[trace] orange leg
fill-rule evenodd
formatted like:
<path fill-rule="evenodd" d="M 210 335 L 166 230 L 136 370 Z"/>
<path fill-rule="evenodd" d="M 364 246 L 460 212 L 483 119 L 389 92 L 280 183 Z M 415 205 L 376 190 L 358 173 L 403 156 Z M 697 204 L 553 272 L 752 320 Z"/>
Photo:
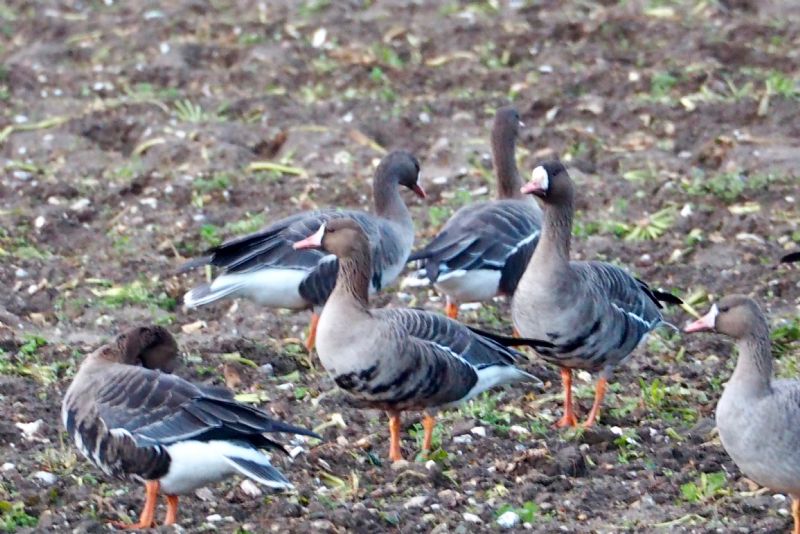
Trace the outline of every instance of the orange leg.
<path fill-rule="evenodd" d="M 560 370 L 562 379 L 564 394 L 564 414 L 560 420 L 556 423 L 556 427 L 560 428 L 568 426 L 576 427 L 578 423 L 573 409 L 572 388 L 572 373 L 571 369 L 562 367 Z"/>
<path fill-rule="evenodd" d="M 447 298 L 446 308 L 445 308 L 447 316 L 452 319 L 456 319 L 458 316 L 459 308 L 458 304 L 450 300 L 450 298 Z"/>
<path fill-rule="evenodd" d="M 399 412 L 388 412 L 389 416 L 390 440 L 390 446 L 389 457 L 391 461 L 395 462 L 403 459 L 400 447 L 400 429 L 401 421 Z"/>
<path fill-rule="evenodd" d="M 146 494 L 146 500 L 138 523 L 132 524 L 128 524 L 120 522 L 112 522 L 113 527 L 125 530 L 142 529 L 148 529 L 156 526 L 154 519 L 160 485 L 157 480 L 149 480 L 145 482 Z"/>
<path fill-rule="evenodd" d="M 604 377 L 601 377 L 596 384 L 595 397 L 593 406 L 586 421 L 582 426 L 585 428 L 591 427 L 594 423 L 598 415 L 606 391 L 607 381 Z"/>
<path fill-rule="evenodd" d="M 422 447 L 423 451 L 426 455 L 430 453 L 432 449 L 432 440 L 433 432 L 435 424 L 435 419 L 432 415 L 425 414 L 422 423 L 424 430 L 424 436 L 423 443 Z"/>
<path fill-rule="evenodd" d="M 794 534 L 800 534 L 800 497 L 796 496 L 792 496 L 792 510 L 794 521 Z"/>
<path fill-rule="evenodd" d="M 517 338 L 521 338 L 522 337 L 520 333 L 516 327 L 513 327 L 512 332 L 513 337 Z"/>
<path fill-rule="evenodd" d="M 174 495 L 167 495 L 167 511 L 164 525 L 172 525 L 177 522 L 178 512 L 178 496 Z"/>
<path fill-rule="evenodd" d="M 316 312 L 312 312 L 310 324 L 307 338 L 305 342 L 305 347 L 307 348 L 308 352 L 312 352 L 315 346 L 316 334 L 318 324 L 319 320 L 319 316 Z"/>

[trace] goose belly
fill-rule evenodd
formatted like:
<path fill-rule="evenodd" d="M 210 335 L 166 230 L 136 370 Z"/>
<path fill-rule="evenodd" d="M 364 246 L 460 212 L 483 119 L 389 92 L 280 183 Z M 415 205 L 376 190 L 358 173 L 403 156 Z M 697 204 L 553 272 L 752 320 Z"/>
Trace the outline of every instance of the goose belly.
<path fill-rule="evenodd" d="M 225 274 L 217 278 L 211 285 L 211 291 L 219 291 L 231 286 L 236 287 L 235 292 L 236 296 L 247 298 L 263 306 L 274 308 L 303 309 L 307 308 L 309 304 L 300 294 L 299 287 L 308 274 L 306 270 L 281 268 L 270 268 L 244 273 L 237 273 Z"/>
<path fill-rule="evenodd" d="M 159 479 L 162 493 L 173 495 L 181 495 L 190 493 L 201 487 L 221 481 L 237 472 L 231 464 L 226 460 L 225 456 L 239 456 L 257 454 L 262 454 L 251 448 L 239 446 L 232 442 L 220 441 L 200 441 L 190 440 L 173 444 L 165 447 L 171 459 L 169 469 L 166 475 Z"/>
<path fill-rule="evenodd" d="M 435 287 L 455 301 L 461 303 L 476 302 L 488 300 L 497 295 L 502 274 L 499 270 L 479 269 L 472 270 L 456 270 L 440 276 L 435 283 Z"/>

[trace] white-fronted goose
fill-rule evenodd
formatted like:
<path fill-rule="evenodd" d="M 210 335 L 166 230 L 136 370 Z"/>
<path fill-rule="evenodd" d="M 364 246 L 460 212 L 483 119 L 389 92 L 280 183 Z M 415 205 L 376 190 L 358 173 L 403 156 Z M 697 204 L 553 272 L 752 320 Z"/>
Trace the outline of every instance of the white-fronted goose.
<path fill-rule="evenodd" d="M 731 337 L 736 341 L 739 356 L 733 373 L 726 385 L 716 408 L 716 421 L 723 447 L 746 476 L 759 484 L 791 496 L 795 534 L 800 534 L 800 380 L 774 379 L 772 373 L 772 359 L 769 327 L 765 316 L 753 300 L 743 295 L 731 295 L 722 299 L 702 318 L 686 326 L 685 332 L 714 331 Z"/>
<path fill-rule="evenodd" d="M 786 255 L 781 258 L 781 263 L 789 263 L 796 262 L 800 261 L 800 251 L 796 251 L 798 252 L 793 252 Z"/>
<path fill-rule="evenodd" d="M 424 199 L 425 193 L 419 182 L 420 167 L 417 159 L 408 152 L 396 151 L 385 156 L 376 170 L 373 185 L 374 214 L 352 210 L 327 209 L 301 213 L 281 220 L 258 232 L 229 241 L 208 251 L 206 256 L 190 261 L 182 267 L 182 272 L 208 263 L 225 271 L 210 284 L 203 284 L 185 293 L 184 302 L 187 307 L 201 306 L 224 298 L 245 297 L 267 307 L 295 309 L 312 309 L 312 319 L 306 344 L 309 351 L 313 348 L 317 317 L 316 309 L 324 304 L 336 281 L 337 259 L 316 250 L 295 250 L 291 244 L 315 231 L 327 221 L 345 217 L 356 220 L 364 229 L 369 239 L 373 257 L 370 279 L 370 291 L 378 291 L 392 282 L 402 272 L 415 239 L 412 219 L 399 191 L 399 185 L 407 187 Z"/>
<path fill-rule="evenodd" d="M 177 521 L 178 496 L 237 473 L 270 487 L 278 489 L 290 488 L 291 484 L 258 449 L 283 449 L 279 444 L 266 437 L 266 433 L 283 432 L 318 437 L 312 432 L 274 420 L 261 410 L 235 401 L 227 389 L 192 384 L 171 374 L 178 362 L 178 347 L 173 337 L 163 327 L 150 326 L 131 329 L 86 356 L 67 392 L 62 404 L 62 421 L 68 433 L 81 453 L 107 475 L 126 480 L 142 482 L 146 485 L 146 501 L 138 523 L 118 526 L 129 529 L 153 527 L 158 494 L 163 492 L 167 497 L 166 525 Z"/>
<path fill-rule="evenodd" d="M 337 219 L 325 224 L 314 234 L 295 244 L 298 249 L 319 248 L 339 257 L 339 270 L 335 288 L 322 311 L 318 328 L 317 349 L 321 362 L 340 388 L 348 392 L 359 405 L 387 411 L 390 418 L 390 460 L 402 459 L 399 436 L 401 411 L 420 410 L 425 411 L 423 450 L 430 451 L 435 410 L 461 403 L 496 385 L 521 381 L 540 382 L 537 378 L 515 367 L 521 355 L 471 331 L 461 324 L 444 316 L 414 309 L 370 309 L 368 301 L 370 250 L 367 238 L 357 222 L 347 219 Z"/>
<path fill-rule="evenodd" d="M 496 112 L 491 138 L 492 151 L 497 184 L 497 200 L 475 203 L 461 208 L 452 216 L 439 233 L 425 248 L 412 254 L 408 260 L 422 260 L 425 275 L 447 299 L 446 312 L 449 317 L 457 318 L 459 303 L 484 301 L 498 295 L 513 295 L 538 240 L 541 223 L 541 211 L 535 201 L 519 191 L 523 184 L 518 172 L 515 156 L 515 145 L 521 123 L 518 112 L 512 107 L 503 107 Z"/>
<path fill-rule="evenodd" d="M 644 283 L 614 265 L 601 262 L 570 261 L 570 246 L 574 207 L 574 189 L 572 181 L 563 165 L 554 160 L 533 169 L 531 181 L 522 188 L 523 192 L 538 197 L 543 207 L 542 235 L 515 293 L 512 304 L 513 323 L 521 336 L 549 340 L 554 347 L 537 350 L 544 359 L 561 367 L 565 399 L 565 413 L 556 426 L 577 426 L 577 421 L 572 407 L 571 375 L 574 368 L 600 372 L 593 406 L 584 426 L 591 426 L 597 417 L 607 384 L 615 367 L 627 359 L 645 335 L 662 323 L 659 301 L 677 303 L 682 301 L 671 295 L 652 290 Z"/>

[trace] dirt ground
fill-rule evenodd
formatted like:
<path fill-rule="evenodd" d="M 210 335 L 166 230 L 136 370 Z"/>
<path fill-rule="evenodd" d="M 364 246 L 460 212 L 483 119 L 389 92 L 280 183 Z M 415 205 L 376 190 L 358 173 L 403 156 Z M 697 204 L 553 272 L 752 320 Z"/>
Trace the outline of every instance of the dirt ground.
<path fill-rule="evenodd" d="M 107 532 L 106 521 L 135 517 L 143 500 L 142 488 L 109 480 L 75 453 L 59 425 L 60 401 L 82 356 L 126 327 L 149 321 L 169 326 L 185 350 L 183 377 L 230 386 L 286 420 L 320 429 L 325 442 L 304 444 L 294 459 L 274 458 L 297 488 L 292 495 L 257 495 L 235 479 L 182 500 L 181 530 L 193 532 L 466 532 L 498 530 L 497 517 L 511 509 L 533 532 L 785 532 L 790 528 L 789 500 L 747 482 L 725 454 L 713 430 L 713 409 L 734 363 L 729 342 L 712 335 L 684 337 L 664 328 L 618 373 L 599 427 L 583 433 L 550 429 L 561 412 L 558 373 L 532 356 L 528 369 L 547 381 L 544 392 L 519 388 L 496 391 L 442 417 L 433 463 L 413 459 L 421 440 L 418 414 L 406 414 L 404 451 L 410 463 L 387 463 L 388 434 L 384 415 L 343 405 L 315 355 L 307 355 L 300 344 L 309 314 L 265 310 L 245 300 L 185 311 L 179 299 L 204 273 L 174 276 L 174 268 L 206 248 L 299 210 L 322 206 L 369 207 L 371 174 L 385 149 L 408 148 L 420 156 L 428 202 L 406 197 L 415 217 L 418 245 L 426 241 L 458 206 L 494 192 L 487 140 L 494 108 L 512 101 L 527 124 L 517 153 L 524 174 L 543 158 L 560 157 L 580 187 L 574 246 L 576 256 L 620 262 L 657 287 L 673 289 L 701 312 L 718 296 L 737 291 L 754 295 L 770 313 L 781 375 L 798 375 L 800 269 L 775 266 L 777 258 L 800 242 L 797 170 L 800 166 L 800 8 L 792 1 L 723 0 L 414 2 L 309 0 L 132 2 L 4 0 L 0 7 L 0 515 L 0 531 Z M 375 299 L 375 305 L 416 305 L 439 311 L 443 302 L 430 288 L 398 283 Z M 462 310 L 463 321 L 510 332 L 507 301 Z M 592 376 L 578 377 L 579 415 L 585 415 L 592 398 Z M 690 315 L 673 308 L 667 318 L 680 326 Z"/>

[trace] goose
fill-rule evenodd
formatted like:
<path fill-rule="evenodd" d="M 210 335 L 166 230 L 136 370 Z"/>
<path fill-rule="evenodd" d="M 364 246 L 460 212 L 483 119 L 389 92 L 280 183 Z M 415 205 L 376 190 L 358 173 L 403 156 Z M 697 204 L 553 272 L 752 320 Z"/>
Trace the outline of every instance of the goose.
<path fill-rule="evenodd" d="M 128 529 L 150 528 L 155 525 L 154 518 L 159 492 L 167 496 L 166 526 L 177 522 L 179 496 L 237 473 L 277 490 L 292 488 L 291 484 L 258 449 L 284 449 L 265 435 L 276 431 L 320 438 L 315 433 L 270 418 L 264 411 L 235 401 L 227 389 L 194 384 L 172 374 L 178 362 L 178 347 L 172 335 L 161 326 L 140 326 L 122 333 L 113 341 L 100 347 L 85 358 L 64 397 L 61 412 L 63 425 L 79 452 L 107 475 L 119 479 L 144 483 L 146 490 L 146 501 L 138 522 L 133 524 L 115 523 L 117 527 Z"/>
<path fill-rule="evenodd" d="M 358 406 L 385 410 L 389 417 L 390 441 L 389 458 L 393 461 L 401 460 L 400 437 L 400 413 L 408 410 L 423 411 L 423 451 L 430 452 L 436 410 L 456 406 L 495 386 L 517 382 L 530 382 L 541 385 L 538 378 L 516 367 L 522 355 L 474 332 L 460 323 L 441 315 L 416 309 L 371 309 L 369 305 L 370 248 L 368 239 L 359 224 L 349 219 L 335 219 L 321 226 L 318 231 L 293 245 L 298 249 L 319 248 L 339 258 L 339 269 L 335 287 L 320 316 L 317 337 L 317 350 L 321 363 L 336 383 Z"/>
<path fill-rule="evenodd" d="M 521 193 L 522 182 L 516 165 L 515 144 L 522 125 L 518 111 L 511 106 L 498 109 L 495 115 L 491 138 L 492 151 L 497 183 L 497 199 L 464 206 L 451 217 L 438 234 L 422 249 L 412 254 L 408 261 L 421 260 L 423 267 L 421 271 L 446 298 L 446 314 L 451 318 L 457 318 L 459 303 L 486 301 L 498 295 L 512 296 L 539 238 L 541 223 L 541 210 L 533 199 Z"/>
<path fill-rule="evenodd" d="M 800 436 L 800 379 L 774 379 L 772 371 L 772 359 L 769 327 L 766 318 L 755 301 L 743 295 L 729 295 L 713 305 L 708 313 L 685 327 L 687 333 L 712 331 L 734 338 L 738 349 L 738 357 L 734 371 L 726 385 L 716 407 L 716 423 L 723 447 L 744 474 L 758 484 L 791 495 L 795 534 L 800 534 Z"/>
<path fill-rule="evenodd" d="M 664 322 L 661 313 L 661 302 L 681 304 L 681 300 L 670 294 L 654 290 L 622 269 L 608 263 L 593 261 L 570 261 L 570 247 L 574 208 L 574 186 L 564 166 L 559 161 L 550 161 L 534 168 L 530 182 L 521 188 L 523 193 L 536 196 L 543 207 L 542 235 L 521 279 L 512 301 L 513 324 L 521 336 L 547 340 L 555 346 L 536 350 L 544 359 L 560 367 L 564 391 L 564 416 L 556 423 L 557 427 L 578 426 L 572 403 L 572 369 L 583 369 L 601 373 L 596 385 L 594 404 L 583 427 L 591 427 L 597 418 L 607 385 L 615 367 L 624 362 L 647 334 Z"/>
<path fill-rule="evenodd" d="M 326 221 L 346 217 L 356 220 L 366 230 L 373 255 L 373 262 L 370 277 L 370 290 L 376 292 L 390 284 L 402 271 L 413 246 L 414 232 L 412 219 L 399 190 L 400 185 L 407 187 L 422 199 L 427 195 L 419 182 L 420 164 L 413 155 L 404 151 L 394 151 L 383 158 L 376 171 L 373 183 L 374 214 L 352 210 L 327 209 L 304 212 L 279 220 L 261 231 L 233 239 L 207 251 L 205 256 L 191 260 L 178 269 L 182 272 L 207 264 L 224 269 L 211 283 L 197 286 L 184 295 L 184 304 L 188 309 L 204 305 L 226 298 L 245 297 L 269 308 L 312 309 L 312 315 L 306 346 L 309 351 L 313 350 L 319 308 L 323 305 L 334 286 L 338 264 L 335 257 L 316 250 L 299 251 L 292 248 L 293 243 L 319 228 Z"/>

